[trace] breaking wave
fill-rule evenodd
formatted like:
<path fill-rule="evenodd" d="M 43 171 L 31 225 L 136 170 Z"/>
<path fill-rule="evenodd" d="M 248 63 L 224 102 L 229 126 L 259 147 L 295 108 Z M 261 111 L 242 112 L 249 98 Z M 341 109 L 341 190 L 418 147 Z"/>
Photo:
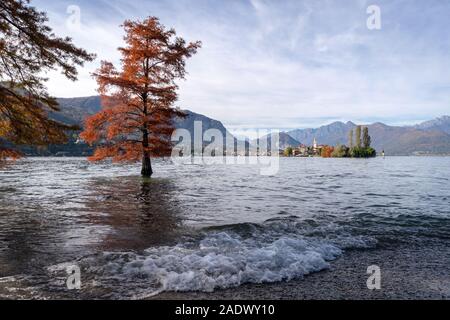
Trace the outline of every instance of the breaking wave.
<path fill-rule="evenodd" d="M 110 286 L 115 282 L 120 285 L 121 295 L 136 298 L 154 295 L 164 291 L 202 291 L 209 292 L 219 289 L 235 287 L 245 283 L 266 283 L 292 280 L 301 278 L 305 275 L 328 268 L 329 262 L 340 256 L 344 249 L 374 247 L 376 240 L 369 238 L 352 236 L 334 232 L 334 237 L 315 236 L 300 234 L 298 224 L 287 221 L 269 221 L 261 225 L 251 224 L 242 224 L 205 230 L 201 236 L 188 238 L 176 245 L 150 248 L 138 254 L 130 252 L 106 252 L 94 257 L 84 258 L 81 262 L 85 270 L 94 274 L 98 286 Z M 127 284 L 132 284 L 128 291 Z M 136 283 L 139 283 L 137 291 Z"/>

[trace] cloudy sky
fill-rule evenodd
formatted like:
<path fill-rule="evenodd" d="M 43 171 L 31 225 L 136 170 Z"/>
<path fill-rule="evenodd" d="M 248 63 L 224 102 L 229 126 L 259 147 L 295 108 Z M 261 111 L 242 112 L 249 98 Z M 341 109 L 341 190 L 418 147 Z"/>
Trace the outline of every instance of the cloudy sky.
<path fill-rule="evenodd" d="M 150 15 L 159 17 L 164 25 L 175 28 L 179 35 L 190 41 L 201 40 L 204 47 L 187 64 L 188 78 L 180 83 L 178 106 L 218 119 L 231 129 L 260 128 L 292 128 L 315 127 L 336 120 L 350 120 L 363 123 L 382 121 L 391 124 L 409 124 L 450 113 L 450 1 L 432 0 L 427 1 L 417 0 L 347 0 L 144 0 L 140 1 L 118 0 L 74 0 L 66 1 L 32 0 L 32 4 L 48 13 L 50 24 L 57 34 L 71 36 L 77 45 L 97 54 L 99 59 L 80 70 L 79 82 L 71 83 L 56 72 L 49 74 L 48 86 L 51 93 L 59 97 L 87 96 L 96 94 L 96 85 L 89 74 L 98 67 L 100 60 L 108 60 L 118 64 L 120 57 L 116 49 L 123 44 L 120 24 L 126 19 L 141 19 Z M 377 5 L 381 11 L 381 30 L 369 30 L 367 7 Z M 80 24 L 76 23 L 79 9 Z"/>

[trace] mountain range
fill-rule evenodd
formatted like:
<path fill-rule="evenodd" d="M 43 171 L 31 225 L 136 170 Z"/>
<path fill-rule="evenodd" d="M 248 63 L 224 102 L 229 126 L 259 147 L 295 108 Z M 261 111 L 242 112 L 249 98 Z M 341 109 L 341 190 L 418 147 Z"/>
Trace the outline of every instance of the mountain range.
<path fill-rule="evenodd" d="M 450 116 L 442 116 L 442 117 L 412 126 L 390 126 L 379 122 L 367 125 L 372 141 L 372 146 L 378 151 L 384 150 L 387 155 L 403 155 L 450 154 Z M 356 128 L 356 123 L 349 122 L 336 122 L 316 128 L 298 129 L 279 133 L 280 142 L 279 146 L 281 150 L 289 146 L 295 147 L 302 143 L 308 145 L 312 145 L 314 139 L 320 144 L 334 145 L 341 144 L 348 144 L 348 135 L 350 130 Z M 100 96 L 69 98 L 62 98 L 58 99 L 61 111 L 51 114 L 52 118 L 66 123 L 82 125 L 85 117 L 98 112 L 101 108 Z M 194 133 L 194 121 L 201 121 L 203 132 L 208 129 L 218 129 L 227 139 L 229 145 L 243 142 L 235 138 L 220 121 L 205 116 L 185 109 L 187 117 L 183 119 L 175 119 L 175 127 L 186 129 L 192 134 Z M 86 147 L 82 152 L 83 155 L 92 151 Z M 47 150 L 53 154 L 56 152 Z M 77 150 L 75 155 L 81 152 Z M 70 151 L 69 156 L 74 154 Z"/>

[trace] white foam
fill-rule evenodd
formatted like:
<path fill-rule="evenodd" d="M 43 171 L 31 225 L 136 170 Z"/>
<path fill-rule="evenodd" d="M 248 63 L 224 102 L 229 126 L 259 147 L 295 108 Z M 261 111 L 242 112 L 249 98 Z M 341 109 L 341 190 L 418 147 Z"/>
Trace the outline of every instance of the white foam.
<path fill-rule="evenodd" d="M 236 235 L 225 232 L 219 232 L 208 235 L 196 245 L 190 247 L 182 244 L 176 246 L 151 248 L 142 255 L 127 256 L 120 259 L 111 259 L 105 269 L 117 276 L 119 272 L 124 279 L 137 278 L 147 282 L 147 293 L 151 295 L 164 291 L 201 291 L 210 292 L 219 288 L 235 287 L 245 283 L 264 283 L 286 281 L 300 278 L 310 273 L 322 270 L 329 267 L 328 261 L 333 260 L 343 252 L 340 248 L 334 245 L 306 239 L 299 236 L 295 237 L 282 236 L 272 241 L 252 238 L 244 239 Z"/>
<path fill-rule="evenodd" d="M 345 249 L 373 247 L 377 242 L 368 237 L 352 235 L 333 225 L 328 228 L 316 229 L 313 233 L 305 223 L 293 220 L 284 220 L 280 221 L 269 221 L 260 225 L 252 224 L 244 224 L 220 227 L 220 230 L 207 229 L 194 238 L 188 238 L 173 246 L 152 247 L 139 254 L 132 252 L 112 252 L 81 259 L 82 269 L 90 272 L 101 287 L 106 287 L 117 293 L 122 298 L 128 296 L 138 298 L 155 295 L 163 291 L 200 291 L 209 292 L 219 289 L 234 287 L 247 283 L 268 283 L 298 279 L 308 274 L 329 268 L 329 262 L 340 256 Z"/>

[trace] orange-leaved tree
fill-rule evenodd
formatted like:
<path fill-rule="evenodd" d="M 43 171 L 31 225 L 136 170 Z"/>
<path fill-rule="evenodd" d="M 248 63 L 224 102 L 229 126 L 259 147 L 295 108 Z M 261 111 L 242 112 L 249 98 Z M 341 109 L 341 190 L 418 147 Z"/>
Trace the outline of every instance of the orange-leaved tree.
<path fill-rule="evenodd" d="M 92 161 L 97 161 L 109 158 L 116 162 L 133 162 L 142 161 L 141 175 L 148 177 L 153 174 L 150 158 L 170 154 L 172 146 L 171 137 L 173 130 L 173 118 L 177 116 L 184 116 L 182 112 L 173 106 L 177 98 L 177 86 L 174 80 L 185 77 L 185 60 L 195 54 L 201 43 L 197 42 L 189 43 L 177 36 L 173 29 L 166 30 L 156 17 L 149 17 L 142 21 L 125 21 L 124 25 L 126 46 L 119 49 L 122 55 L 121 70 L 117 70 L 112 63 L 103 61 L 100 68 L 94 74 L 99 86 L 99 91 L 102 98 L 102 110 L 96 114 L 86 119 L 85 130 L 80 136 L 88 143 L 97 145 L 94 155 L 88 159 Z"/>
<path fill-rule="evenodd" d="M 330 158 L 331 157 L 334 150 L 334 147 L 330 146 L 324 146 L 321 150 L 321 157 L 328 158 Z"/>

